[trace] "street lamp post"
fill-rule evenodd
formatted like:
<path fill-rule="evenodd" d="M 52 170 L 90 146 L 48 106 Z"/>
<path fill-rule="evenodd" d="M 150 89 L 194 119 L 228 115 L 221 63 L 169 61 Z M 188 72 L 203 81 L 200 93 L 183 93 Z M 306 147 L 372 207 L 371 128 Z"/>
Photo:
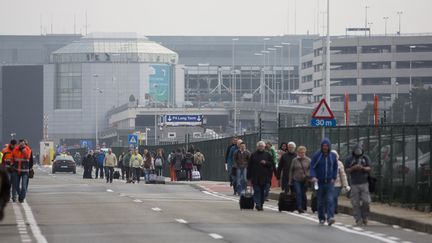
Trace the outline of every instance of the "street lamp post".
<path fill-rule="evenodd" d="M 384 27 L 385 32 L 384 30 L 385 36 L 387 36 L 387 22 L 389 18 L 390 17 L 385 16 L 387 17 L 383 17 L 385 26 L 384 25 L 385 29 Z"/>
<path fill-rule="evenodd" d="M 291 76 L 290 78 L 291 58 L 290 51 L 291 47 L 291 43 L 287 43 L 283 42 L 285 43 L 280 43 L 284 46 L 287 46 L 288 52 L 288 68 L 287 72 L 288 76 L 288 99 L 289 103 L 291 99 L 291 93 L 290 95 L 291 89 Z M 284 93 L 284 83 L 282 83 L 281 88 Z"/>
<path fill-rule="evenodd" d="M 365 37 L 367 34 L 367 30 L 366 30 L 368 26 L 368 9 L 371 7 L 369 6 L 365 6 Z"/>
<path fill-rule="evenodd" d="M 401 17 L 403 13 L 403 11 L 397 11 L 397 13 L 399 20 L 398 35 L 401 35 Z"/>
<path fill-rule="evenodd" d="M 410 103 L 411 109 L 412 107 L 412 77 L 412 50 L 416 48 L 416 46 L 415 45 L 411 45 L 410 47 L 409 45 L 410 55 L 409 72 L 409 89 Z"/>
<path fill-rule="evenodd" d="M 102 90 L 98 88 L 97 79 L 100 76 L 97 74 L 93 74 L 92 77 L 95 78 L 95 82 L 96 86 L 94 90 L 96 91 L 95 99 L 95 148 L 99 146 L 98 129 L 98 104 L 99 94 L 102 94 L 103 92 Z"/>
<path fill-rule="evenodd" d="M 237 104 L 236 99 L 237 101 L 236 94 L 237 93 L 236 86 L 236 81 L 235 62 L 235 42 L 239 40 L 238 38 L 233 38 L 232 41 L 232 84 L 233 88 L 232 92 L 234 107 L 234 134 L 237 134 Z"/>

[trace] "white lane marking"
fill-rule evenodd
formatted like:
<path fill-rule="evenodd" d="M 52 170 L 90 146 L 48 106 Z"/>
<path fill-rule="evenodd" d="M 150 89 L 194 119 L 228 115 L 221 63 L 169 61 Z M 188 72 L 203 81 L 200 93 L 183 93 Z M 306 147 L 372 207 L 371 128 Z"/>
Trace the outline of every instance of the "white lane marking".
<path fill-rule="evenodd" d="M 108 189 L 105 191 L 110 192 L 114 192 L 112 189 Z"/>
<path fill-rule="evenodd" d="M 403 228 L 404 231 L 409 232 L 413 232 L 414 230 L 406 228 Z"/>
<path fill-rule="evenodd" d="M 188 222 L 186 220 L 182 219 L 175 219 L 178 223 L 187 224 Z"/>
<path fill-rule="evenodd" d="M 394 237 L 392 236 L 387 238 L 391 239 L 390 240 L 398 241 L 401 240 L 397 237 Z"/>
<path fill-rule="evenodd" d="M 409 241 L 408 241 L 404 241 L 401 243 L 413 243 Z"/>
<path fill-rule="evenodd" d="M 17 225 L 21 240 L 21 242 L 28 242 L 28 238 L 29 240 L 30 238 L 28 234 L 27 227 L 25 226 L 25 222 L 21 211 L 19 207 L 16 203 L 13 203 L 13 209 L 16 219 Z"/>
<path fill-rule="evenodd" d="M 392 227 L 396 229 L 400 229 L 401 227 L 397 225 L 392 225 Z"/>
<path fill-rule="evenodd" d="M 386 238 L 376 235 L 367 234 L 363 232 L 359 231 L 356 231 L 343 226 L 333 225 L 332 227 L 348 233 L 350 233 L 360 235 L 378 240 L 382 242 L 389 243 L 399 243 L 399 241 L 392 240 L 388 238 Z M 233 201 L 238 202 L 238 199 L 233 198 L 225 196 L 226 195 L 219 195 L 216 193 L 209 192 L 207 191 L 203 191 L 203 193 L 210 195 L 215 197 L 222 198 Z M 318 223 L 318 219 L 316 219 L 304 216 L 300 214 L 298 214 L 287 212 L 282 212 L 296 217 L 297 217 L 301 218 Z M 274 211 L 278 211 L 279 210 L 273 207 L 266 206 L 263 208 L 269 209 Z"/>
<path fill-rule="evenodd" d="M 152 208 L 152 210 L 158 212 L 162 211 L 160 208 L 156 207 L 154 208 Z"/>
<path fill-rule="evenodd" d="M 26 215 L 27 221 L 29 223 L 31 231 L 32 231 L 33 235 L 38 243 L 47 243 L 47 242 L 46 238 L 42 235 L 41 231 L 35 219 L 32 211 L 30 207 L 27 203 L 26 201 L 20 205 L 24 206 L 23 207 L 25 215 Z"/>
<path fill-rule="evenodd" d="M 138 199 L 134 199 L 136 200 L 132 200 L 137 203 L 141 203 L 144 202 Z"/>
<path fill-rule="evenodd" d="M 125 197 L 126 195 L 122 193 L 120 193 L 119 196 L 121 197 Z"/>
<path fill-rule="evenodd" d="M 427 233 L 422 232 L 418 232 L 416 233 L 423 236 L 427 235 Z"/>
<path fill-rule="evenodd" d="M 214 239 L 223 239 L 223 236 L 220 235 L 215 233 L 211 233 L 208 235 Z"/>
<path fill-rule="evenodd" d="M 353 227 L 352 229 L 359 231 L 363 231 L 363 229 L 359 227 Z"/>

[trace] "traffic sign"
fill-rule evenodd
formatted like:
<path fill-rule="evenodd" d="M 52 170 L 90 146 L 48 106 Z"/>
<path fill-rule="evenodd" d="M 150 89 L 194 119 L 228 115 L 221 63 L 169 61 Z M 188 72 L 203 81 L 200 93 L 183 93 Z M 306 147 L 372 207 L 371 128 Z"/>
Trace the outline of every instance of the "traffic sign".
<path fill-rule="evenodd" d="M 335 127 L 336 125 L 336 119 L 321 119 L 313 118 L 311 121 L 311 126 L 314 127 Z"/>
<path fill-rule="evenodd" d="M 165 118 L 165 123 L 168 125 L 202 125 L 203 121 L 203 115 L 166 115 Z"/>
<path fill-rule="evenodd" d="M 334 119 L 334 115 L 330 108 L 325 99 L 322 99 L 312 115 L 312 118 L 321 119 Z"/>
<path fill-rule="evenodd" d="M 128 134 L 128 144 L 133 145 L 137 145 L 138 143 L 138 135 L 134 134 L 130 134 L 129 136 Z"/>

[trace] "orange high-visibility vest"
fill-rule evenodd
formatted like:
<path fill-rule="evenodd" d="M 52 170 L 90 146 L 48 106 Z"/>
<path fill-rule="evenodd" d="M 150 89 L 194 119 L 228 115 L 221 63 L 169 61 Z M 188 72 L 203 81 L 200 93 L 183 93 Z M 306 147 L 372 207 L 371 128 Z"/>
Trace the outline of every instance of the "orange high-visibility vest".
<path fill-rule="evenodd" d="M 2 166 L 6 169 L 10 169 L 11 165 L 13 161 L 13 155 L 12 157 L 13 149 L 10 148 L 10 145 L 8 146 L 2 150 L 3 155 L 2 162 Z"/>
<path fill-rule="evenodd" d="M 17 173 L 25 172 L 29 172 L 30 160 L 31 153 L 31 149 L 27 146 L 26 145 L 22 151 L 21 150 L 19 145 L 17 145 L 13 151 L 12 156 L 13 154 L 13 161 L 12 166 L 19 172 Z"/>

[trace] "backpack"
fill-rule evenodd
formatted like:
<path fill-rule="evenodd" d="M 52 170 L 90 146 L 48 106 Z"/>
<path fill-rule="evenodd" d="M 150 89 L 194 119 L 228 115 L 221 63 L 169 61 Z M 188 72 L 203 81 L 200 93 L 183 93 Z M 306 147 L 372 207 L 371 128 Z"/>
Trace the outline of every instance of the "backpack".
<path fill-rule="evenodd" d="M 195 165 L 202 165 L 204 161 L 204 157 L 202 153 L 198 152 L 194 155 L 194 159 Z"/>
<path fill-rule="evenodd" d="M 160 157 L 156 157 L 155 162 L 155 166 L 158 167 L 162 167 L 163 165 L 162 159 Z"/>

